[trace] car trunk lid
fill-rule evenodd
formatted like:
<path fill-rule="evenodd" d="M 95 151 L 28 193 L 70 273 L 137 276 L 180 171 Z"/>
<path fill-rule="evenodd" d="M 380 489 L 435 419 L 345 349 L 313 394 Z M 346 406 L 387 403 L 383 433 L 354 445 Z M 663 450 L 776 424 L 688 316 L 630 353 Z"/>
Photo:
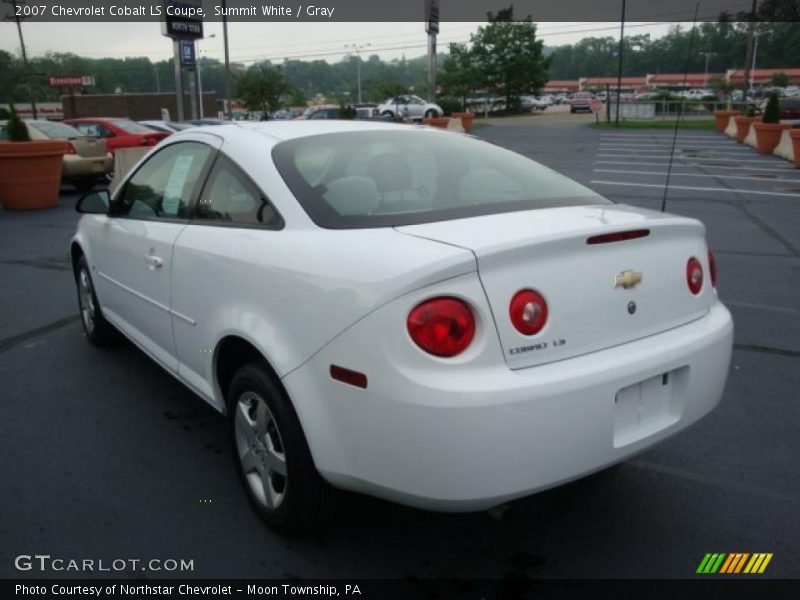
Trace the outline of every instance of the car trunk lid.
<path fill-rule="evenodd" d="M 398 227 L 399 232 L 469 249 L 476 255 L 479 274 L 489 301 L 507 365 L 513 369 L 524 368 L 588 353 L 644 337 L 687 323 L 705 314 L 714 297 L 709 275 L 703 225 L 699 221 L 623 205 L 596 205 L 547 209 L 492 215 L 435 223 Z M 514 328 L 509 315 L 509 303 L 514 294 L 523 289 L 532 289 L 542 294 L 548 304 L 549 316 L 543 330 L 532 336 L 523 335 Z M 695 257 L 702 263 L 705 281 L 701 292 L 695 296 L 689 291 L 686 280 L 686 264 L 690 257 Z M 632 231 L 645 232 L 634 238 L 617 240 L 612 234 Z"/>
<path fill-rule="evenodd" d="M 99 157 L 104 157 L 106 153 L 106 142 L 101 138 L 90 137 L 86 137 L 72 138 L 68 140 L 75 150 L 76 154 L 86 158 Z"/>

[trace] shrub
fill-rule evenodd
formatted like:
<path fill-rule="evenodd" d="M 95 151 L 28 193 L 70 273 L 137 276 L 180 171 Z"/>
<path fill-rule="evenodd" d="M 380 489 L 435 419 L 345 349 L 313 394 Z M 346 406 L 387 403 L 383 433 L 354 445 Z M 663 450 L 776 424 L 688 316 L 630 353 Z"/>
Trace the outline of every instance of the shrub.
<path fill-rule="evenodd" d="M 438 99 L 437 104 L 442 108 L 444 115 L 442 116 L 448 116 L 455 112 L 461 112 L 463 107 L 460 101 L 456 99 L 448 97 Z"/>
<path fill-rule="evenodd" d="M 20 118 L 15 108 L 12 103 L 10 110 L 10 115 L 5 129 L 10 142 L 26 142 L 31 140 L 26 125 Z"/>
<path fill-rule="evenodd" d="M 779 123 L 780 119 L 778 95 L 774 92 L 769 94 L 768 100 L 764 112 L 762 121 L 765 123 Z"/>

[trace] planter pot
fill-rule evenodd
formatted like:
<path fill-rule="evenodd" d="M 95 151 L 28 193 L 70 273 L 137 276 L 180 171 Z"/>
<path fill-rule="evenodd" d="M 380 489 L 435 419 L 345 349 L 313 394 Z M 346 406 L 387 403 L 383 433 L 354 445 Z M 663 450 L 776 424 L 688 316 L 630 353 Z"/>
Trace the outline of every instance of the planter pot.
<path fill-rule="evenodd" d="M 736 138 L 738 142 L 743 143 L 749 132 L 750 126 L 752 123 L 760 121 L 761 117 L 756 117 L 736 116 L 734 119 L 737 127 Z"/>
<path fill-rule="evenodd" d="M 792 128 L 790 124 L 755 122 L 752 126 L 755 130 L 757 151 L 761 154 L 771 154 L 779 142 L 782 131 Z"/>
<path fill-rule="evenodd" d="M 10 142 L 0 142 L 0 203 L 7 210 L 25 210 L 54 207 L 58 202 L 63 158 L 67 148 L 67 141 L 50 141 Z"/>
<path fill-rule="evenodd" d="M 474 113 L 468 112 L 456 112 L 452 114 L 453 117 L 461 119 L 463 129 L 465 133 L 471 133 L 472 129 L 472 125 L 475 115 Z"/>
<path fill-rule="evenodd" d="M 443 128 L 447 129 L 450 119 L 446 117 L 435 117 L 433 118 L 424 118 L 423 120 L 424 124 L 437 127 Z"/>
<path fill-rule="evenodd" d="M 717 110 L 719 111 L 714 111 L 715 127 L 718 132 L 723 132 L 727 126 L 729 122 L 731 116 L 738 116 L 742 114 L 741 111 L 735 110 Z"/>
<path fill-rule="evenodd" d="M 796 168 L 800 169 L 800 129 L 790 129 L 789 132 L 793 147 L 794 159 L 794 164 Z"/>

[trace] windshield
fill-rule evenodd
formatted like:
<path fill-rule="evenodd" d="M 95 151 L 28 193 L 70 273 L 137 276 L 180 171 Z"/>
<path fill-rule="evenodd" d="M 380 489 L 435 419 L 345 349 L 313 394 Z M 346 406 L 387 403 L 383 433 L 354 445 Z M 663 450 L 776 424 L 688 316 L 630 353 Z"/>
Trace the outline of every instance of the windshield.
<path fill-rule="evenodd" d="M 129 133 L 151 133 L 154 131 L 148 127 L 130 120 L 124 119 L 113 119 L 110 121 L 119 128 Z"/>
<path fill-rule="evenodd" d="M 321 227 L 339 229 L 406 225 L 505 212 L 576 205 L 605 204 L 609 201 L 581 185 L 525 157 L 477 139 L 465 136 L 408 127 L 404 130 L 382 130 L 363 132 L 346 132 L 310 136 L 282 142 L 273 149 L 273 159 L 284 180 L 311 218 Z"/>
<path fill-rule="evenodd" d="M 85 137 L 85 135 L 72 126 L 60 123 L 41 121 L 27 121 L 28 125 L 34 128 L 49 138 L 54 139 L 72 139 L 81 137 Z"/>

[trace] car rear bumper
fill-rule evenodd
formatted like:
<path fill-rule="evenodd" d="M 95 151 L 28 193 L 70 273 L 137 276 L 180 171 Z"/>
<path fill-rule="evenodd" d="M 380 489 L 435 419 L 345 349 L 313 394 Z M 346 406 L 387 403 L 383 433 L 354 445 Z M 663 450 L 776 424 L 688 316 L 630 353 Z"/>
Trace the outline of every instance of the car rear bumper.
<path fill-rule="evenodd" d="M 733 324 L 729 311 L 717 301 L 703 318 L 662 333 L 597 352 L 544 365 L 512 371 L 505 364 L 472 370 L 458 380 L 434 367 L 424 373 L 395 368 L 376 344 L 369 318 L 340 336 L 304 365 L 283 379 L 303 425 L 316 464 L 323 477 L 337 486 L 428 509 L 450 511 L 480 510 L 584 476 L 635 455 L 699 420 L 718 404 L 725 384 L 732 350 Z M 364 390 L 330 379 L 330 364 L 352 365 L 359 351 L 371 353 L 368 389 Z M 385 372 L 374 369 L 386 357 Z"/>
<path fill-rule="evenodd" d="M 63 160 L 62 179 L 68 179 L 95 175 L 100 176 L 110 172 L 113 168 L 113 157 L 109 152 L 103 155 L 94 157 L 85 157 L 78 155 L 65 155 Z"/>

